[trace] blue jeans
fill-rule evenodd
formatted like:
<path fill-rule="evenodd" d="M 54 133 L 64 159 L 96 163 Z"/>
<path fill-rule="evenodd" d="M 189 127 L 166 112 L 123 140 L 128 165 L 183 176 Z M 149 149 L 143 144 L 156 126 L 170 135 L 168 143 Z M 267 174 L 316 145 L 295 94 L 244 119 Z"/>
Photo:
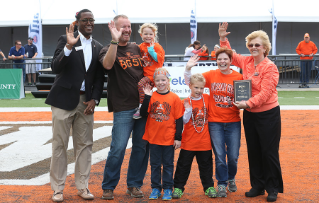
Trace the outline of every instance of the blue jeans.
<path fill-rule="evenodd" d="M 237 122 L 223 123 L 213 122 L 209 122 L 209 129 L 212 142 L 212 145 L 215 156 L 216 176 L 217 181 L 218 179 L 218 185 L 223 185 L 227 186 L 227 181 L 234 179 L 237 172 L 237 165 L 238 161 L 240 144 L 241 134 L 241 121 Z M 227 156 L 227 164 L 226 161 L 226 154 Z"/>
<path fill-rule="evenodd" d="M 301 63 L 301 70 L 300 79 L 300 83 L 305 84 L 309 83 L 309 79 L 311 74 L 312 65 L 313 61 L 309 60 L 302 60 Z"/>
<path fill-rule="evenodd" d="M 131 110 L 124 111 L 118 112 L 114 112 L 113 117 L 112 140 L 110 150 L 106 162 L 104 171 L 104 175 L 102 185 L 102 189 L 109 189 L 114 190 L 118 183 L 120 178 L 121 167 L 124 157 L 128 141 L 132 131 L 132 149 L 129 164 L 127 175 L 127 187 L 136 187 L 140 188 L 143 184 L 143 180 L 147 169 L 149 154 L 149 149 L 148 142 L 142 139 L 145 130 L 146 118 L 137 119 L 133 119 L 133 115 L 136 111 L 136 109 Z"/>
<path fill-rule="evenodd" d="M 160 192 L 162 189 L 173 189 L 174 181 L 173 182 L 174 162 L 174 149 L 173 145 L 167 146 L 158 145 L 154 144 L 150 144 L 150 154 L 151 176 L 151 187 L 153 188 L 157 188 Z M 163 171 L 162 171 L 161 167 L 163 164 Z M 163 184 L 160 183 L 162 182 Z"/>
<path fill-rule="evenodd" d="M 20 63 L 16 64 L 14 62 L 13 67 L 13 69 L 22 69 L 23 73 L 23 82 L 25 82 L 26 76 L 25 64 Z"/>

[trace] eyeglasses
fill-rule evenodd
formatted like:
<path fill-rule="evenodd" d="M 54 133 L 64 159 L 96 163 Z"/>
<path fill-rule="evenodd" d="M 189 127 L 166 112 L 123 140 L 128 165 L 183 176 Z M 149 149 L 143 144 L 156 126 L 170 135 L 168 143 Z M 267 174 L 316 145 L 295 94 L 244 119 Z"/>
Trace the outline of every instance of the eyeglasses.
<path fill-rule="evenodd" d="M 94 23 L 95 19 L 91 19 L 93 18 L 89 19 L 83 19 L 79 21 L 82 21 L 84 23 L 89 23 L 87 22 Z"/>
<path fill-rule="evenodd" d="M 257 43 L 255 44 L 249 44 L 248 47 L 251 48 L 255 46 L 257 48 L 263 45 Z"/>
<path fill-rule="evenodd" d="M 19 45 L 23 45 L 21 44 L 16 44 Z"/>

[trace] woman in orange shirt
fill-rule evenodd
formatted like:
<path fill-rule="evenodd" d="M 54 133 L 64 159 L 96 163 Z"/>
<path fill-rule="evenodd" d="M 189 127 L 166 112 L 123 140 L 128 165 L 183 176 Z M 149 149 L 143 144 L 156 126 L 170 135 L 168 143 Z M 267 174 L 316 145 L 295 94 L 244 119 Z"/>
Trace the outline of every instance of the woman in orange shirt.
<path fill-rule="evenodd" d="M 271 44 L 268 35 L 263 30 L 251 32 L 246 38 L 246 45 L 252 56 L 244 56 L 234 53 L 232 64 L 243 69 L 243 78 L 246 80 L 251 80 L 252 88 L 252 97 L 247 101 L 241 101 L 234 104 L 240 109 L 245 109 L 243 115 L 243 121 L 247 145 L 250 173 L 250 177 L 251 187 L 250 191 L 245 193 L 246 197 L 253 197 L 264 194 L 265 188 L 268 194 L 267 201 L 271 202 L 276 201 L 278 192 L 283 193 L 283 183 L 279 158 L 279 145 L 281 134 L 281 122 L 280 109 L 278 101 L 278 94 L 276 88 L 279 78 L 279 74 L 277 66 L 271 61 L 267 57 L 271 48 Z M 226 36 L 231 33 L 227 31 L 228 23 L 219 24 L 220 45 L 230 48 L 230 44 Z"/>
<path fill-rule="evenodd" d="M 211 52 L 211 60 L 216 60 L 216 52 L 220 47 L 217 43 L 214 47 L 214 51 Z"/>
<path fill-rule="evenodd" d="M 206 83 L 205 87 L 209 88 L 210 90 L 208 118 L 210 135 L 215 156 L 216 174 L 216 179 L 218 180 L 217 191 L 217 197 L 227 197 L 227 192 L 226 187 L 231 192 L 237 191 L 237 187 L 235 181 L 235 177 L 237 173 L 237 165 L 238 161 L 241 135 L 241 119 L 239 114 L 239 110 L 233 103 L 234 99 L 233 80 L 242 80 L 242 75 L 230 68 L 232 57 L 232 50 L 225 48 L 221 48 L 216 53 L 218 69 L 217 70 L 213 70 L 203 73 L 204 78 L 206 79 Z M 185 73 L 185 81 L 187 85 L 189 83 L 190 69 L 197 64 L 198 57 L 192 57 L 186 65 Z"/>
<path fill-rule="evenodd" d="M 209 57 L 209 51 L 207 46 L 205 45 L 203 45 L 200 52 L 196 54 L 199 56 L 201 56 L 199 60 L 208 60 L 209 59 L 208 55 Z"/>

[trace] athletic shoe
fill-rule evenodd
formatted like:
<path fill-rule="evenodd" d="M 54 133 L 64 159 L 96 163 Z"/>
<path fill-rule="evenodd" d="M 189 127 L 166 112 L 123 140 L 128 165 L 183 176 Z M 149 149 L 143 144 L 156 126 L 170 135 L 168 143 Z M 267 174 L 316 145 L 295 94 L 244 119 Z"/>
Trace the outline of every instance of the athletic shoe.
<path fill-rule="evenodd" d="M 133 119 L 139 119 L 143 117 L 140 115 L 140 108 L 137 108 L 137 110 L 133 115 Z"/>
<path fill-rule="evenodd" d="M 164 189 L 164 193 L 162 199 L 163 200 L 172 200 L 172 190 L 170 189 Z"/>
<path fill-rule="evenodd" d="M 174 188 L 174 192 L 172 193 L 172 197 L 173 199 L 177 199 L 181 198 L 182 194 L 183 196 L 183 191 L 182 190 L 178 188 Z"/>
<path fill-rule="evenodd" d="M 260 195 L 264 195 L 265 194 L 265 190 L 260 190 L 253 188 L 251 188 L 250 191 L 245 193 L 245 196 L 248 197 L 255 197 Z"/>
<path fill-rule="evenodd" d="M 144 197 L 143 192 L 137 187 L 129 187 L 131 188 L 127 188 L 127 194 L 131 195 L 132 197 L 139 198 Z"/>
<path fill-rule="evenodd" d="M 224 185 L 219 185 L 217 186 L 218 190 L 217 193 L 217 197 L 227 197 L 227 193 L 226 188 Z"/>
<path fill-rule="evenodd" d="M 235 181 L 235 179 L 231 179 L 233 180 L 228 180 L 228 190 L 231 192 L 236 192 L 237 191 L 237 187 Z"/>
<path fill-rule="evenodd" d="M 113 194 L 113 190 L 109 189 L 104 189 L 103 192 L 102 199 L 107 200 L 113 200 L 114 198 Z"/>
<path fill-rule="evenodd" d="M 213 198 L 217 197 L 217 193 L 214 187 L 208 187 L 210 188 L 206 189 L 205 194 L 206 195 L 211 198 Z"/>
<path fill-rule="evenodd" d="M 161 195 L 161 193 L 158 189 L 154 188 L 153 188 L 151 193 L 149 197 L 149 199 L 153 200 L 158 199 Z"/>
<path fill-rule="evenodd" d="M 277 200 L 277 196 L 278 192 L 270 192 L 272 193 L 268 193 L 267 202 L 273 202 Z"/>

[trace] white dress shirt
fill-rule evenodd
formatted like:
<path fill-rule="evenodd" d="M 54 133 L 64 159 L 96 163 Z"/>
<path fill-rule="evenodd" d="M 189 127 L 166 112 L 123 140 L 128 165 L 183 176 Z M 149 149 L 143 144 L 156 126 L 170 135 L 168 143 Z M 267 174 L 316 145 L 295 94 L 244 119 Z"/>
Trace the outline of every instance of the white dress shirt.
<path fill-rule="evenodd" d="M 92 59 L 92 44 L 91 46 L 92 40 L 92 36 L 88 39 L 85 38 L 79 30 L 78 32 L 80 36 L 81 46 L 83 51 L 84 57 L 85 66 L 86 70 L 87 71 L 91 63 Z M 70 50 L 66 48 L 66 46 L 65 45 L 64 50 L 65 56 L 69 56 L 72 51 L 72 49 Z M 85 91 L 85 80 L 83 80 L 82 85 L 80 90 L 83 91 Z"/>

